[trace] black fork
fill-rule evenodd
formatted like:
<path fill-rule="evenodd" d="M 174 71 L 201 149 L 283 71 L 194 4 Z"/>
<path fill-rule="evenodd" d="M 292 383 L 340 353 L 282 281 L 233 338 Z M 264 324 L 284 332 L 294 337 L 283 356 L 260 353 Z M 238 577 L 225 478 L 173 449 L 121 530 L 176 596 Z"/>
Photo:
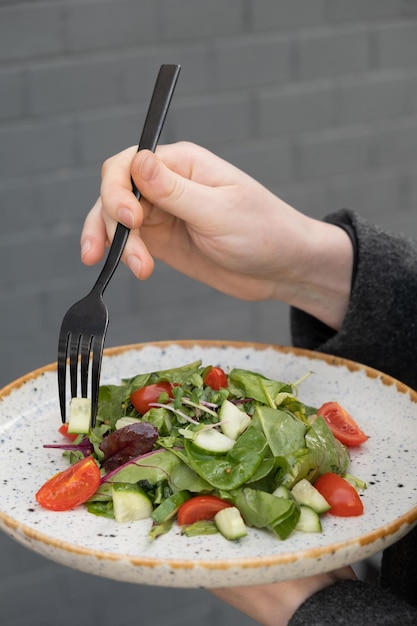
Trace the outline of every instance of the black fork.
<path fill-rule="evenodd" d="M 105 338 L 109 321 L 108 310 L 103 300 L 103 294 L 119 262 L 130 231 L 128 228 L 119 223 L 116 228 L 114 238 L 101 273 L 89 294 L 69 308 L 63 319 L 59 336 L 57 366 L 60 409 L 62 422 L 66 422 L 66 378 L 67 364 L 69 359 L 71 397 L 76 397 L 78 393 L 78 373 L 80 373 L 82 397 L 88 397 L 88 379 L 91 365 L 91 426 L 95 425 L 97 412 L 101 365 Z M 138 150 L 147 149 L 154 151 L 158 142 L 173 94 L 180 70 L 180 65 L 162 65 L 159 71 L 139 143 Z M 141 195 L 132 180 L 132 190 L 139 201 Z"/>

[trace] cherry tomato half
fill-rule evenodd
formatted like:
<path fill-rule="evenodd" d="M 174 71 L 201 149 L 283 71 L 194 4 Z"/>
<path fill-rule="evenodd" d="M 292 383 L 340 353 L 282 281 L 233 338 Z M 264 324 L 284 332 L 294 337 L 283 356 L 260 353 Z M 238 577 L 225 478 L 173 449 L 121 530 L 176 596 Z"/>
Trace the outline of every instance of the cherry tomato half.
<path fill-rule="evenodd" d="M 193 497 L 188 500 L 181 505 L 178 511 L 177 519 L 180 526 L 194 523 L 201 520 L 208 520 L 213 519 L 217 512 L 225 508 L 232 506 L 232 504 L 219 498 L 219 497 L 211 495 L 202 495 Z"/>
<path fill-rule="evenodd" d="M 66 438 L 71 441 L 73 441 L 78 437 L 78 433 L 68 433 L 68 429 L 69 425 L 68 423 L 64 423 L 59 427 L 58 431 Z"/>
<path fill-rule="evenodd" d="M 86 457 L 59 473 L 50 478 L 39 490 L 36 494 L 36 499 L 41 506 L 50 510 L 59 511 L 64 511 L 69 510 L 87 501 L 95 492 L 99 486 L 100 482 L 100 471 L 96 462 L 92 457 Z"/>
<path fill-rule="evenodd" d="M 162 393 L 167 393 L 172 399 L 172 385 L 168 382 L 159 382 L 157 383 L 151 384 L 138 389 L 131 394 L 130 399 L 134 407 L 139 413 L 143 415 L 151 408 L 149 404 L 158 402 L 158 399 Z"/>
<path fill-rule="evenodd" d="M 332 473 L 326 473 L 320 477 L 315 481 L 314 486 L 321 494 L 331 507 L 329 511 L 332 515 L 343 517 L 358 516 L 362 514 L 364 509 L 362 501 L 355 488 L 342 477 L 340 475 Z"/>
<path fill-rule="evenodd" d="M 335 436 L 340 442 L 349 447 L 357 446 L 365 442 L 369 437 L 360 429 L 358 425 L 348 412 L 339 404 L 336 402 L 327 402 L 321 406 L 318 412 L 325 420 Z"/>
<path fill-rule="evenodd" d="M 219 367 L 212 367 L 204 377 L 203 381 L 205 385 L 210 386 L 213 390 L 217 390 L 228 387 L 228 383 L 227 376 L 223 369 Z"/>

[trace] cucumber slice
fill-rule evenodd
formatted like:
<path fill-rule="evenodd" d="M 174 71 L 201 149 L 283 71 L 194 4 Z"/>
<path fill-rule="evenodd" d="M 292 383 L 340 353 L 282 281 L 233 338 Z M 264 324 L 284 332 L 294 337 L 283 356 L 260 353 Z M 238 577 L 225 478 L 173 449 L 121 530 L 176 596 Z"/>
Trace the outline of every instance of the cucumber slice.
<path fill-rule="evenodd" d="M 161 524 L 173 518 L 176 514 L 181 505 L 191 497 L 189 491 L 184 490 L 175 493 L 170 496 L 163 501 L 160 505 L 155 508 L 151 515 L 153 521 L 157 524 Z"/>
<path fill-rule="evenodd" d="M 235 445 L 235 440 L 229 437 L 213 428 L 209 428 L 197 432 L 193 438 L 193 444 L 203 451 L 212 454 L 223 454 L 229 451 Z"/>
<path fill-rule="evenodd" d="M 319 514 L 326 512 L 331 508 L 329 504 L 316 488 L 306 479 L 302 479 L 292 488 L 291 492 L 296 501 L 301 505 L 305 505 L 309 507 Z"/>
<path fill-rule="evenodd" d="M 235 440 L 236 440 L 241 433 L 247 428 L 251 421 L 251 417 L 241 410 L 233 403 L 226 399 L 222 404 L 219 411 L 220 424 L 223 434 Z"/>
<path fill-rule="evenodd" d="M 294 499 L 289 488 L 284 485 L 280 485 L 273 491 L 272 495 L 283 498 L 288 500 L 290 499 Z"/>
<path fill-rule="evenodd" d="M 137 423 L 139 423 L 142 421 L 138 418 L 126 416 L 125 416 L 118 419 L 115 424 L 115 429 L 117 430 L 129 425 Z"/>
<path fill-rule="evenodd" d="M 306 533 L 315 532 L 322 532 L 322 527 L 320 518 L 318 513 L 311 508 L 305 505 L 300 505 L 300 517 L 298 522 L 294 530 Z"/>
<path fill-rule="evenodd" d="M 235 507 L 227 507 L 217 512 L 214 518 L 214 521 L 221 534 L 228 540 L 236 540 L 247 535 L 247 529 L 239 510 Z"/>
<path fill-rule="evenodd" d="M 137 484 L 127 483 L 113 483 L 111 491 L 113 500 L 114 516 L 117 522 L 129 522 L 149 518 L 151 515 L 153 508 L 152 502 L 143 490 Z"/>
<path fill-rule="evenodd" d="M 70 406 L 68 432 L 76 434 L 88 434 L 90 429 L 91 421 L 91 398 L 86 398 L 74 397 L 71 399 Z"/>

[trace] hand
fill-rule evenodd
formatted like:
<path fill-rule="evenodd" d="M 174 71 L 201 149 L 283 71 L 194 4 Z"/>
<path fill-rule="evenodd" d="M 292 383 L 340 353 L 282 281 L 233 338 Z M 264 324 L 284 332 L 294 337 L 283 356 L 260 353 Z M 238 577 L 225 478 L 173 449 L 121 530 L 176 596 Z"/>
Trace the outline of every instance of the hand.
<path fill-rule="evenodd" d="M 161 259 L 179 271 L 235 297 L 248 300 L 279 299 L 309 312 L 335 328 L 339 327 L 348 304 L 352 258 L 351 244 L 346 234 L 338 227 L 309 218 L 282 201 L 253 179 L 235 167 L 204 149 L 188 142 L 158 147 L 156 155 L 148 151 L 136 152 L 136 148 L 131 148 L 107 160 L 103 165 L 101 196 L 86 218 L 81 240 L 83 263 L 90 264 L 98 262 L 112 238 L 117 220 L 132 229 L 122 258 L 138 278 L 147 279 L 153 271 L 153 257 Z M 131 191 L 131 175 L 143 195 L 139 204 Z"/>
<path fill-rule="evenodd" d="M 311 595 L 340 580 L 351 579 L 355 581 L 356 577 L 351 567 L 347 566 L 331 572 L 301 579 L 255 586 L 215 589 L 210 590 L 219 598 L 250 617 L 264 626 L 286 626 L 296 611 Z"/>

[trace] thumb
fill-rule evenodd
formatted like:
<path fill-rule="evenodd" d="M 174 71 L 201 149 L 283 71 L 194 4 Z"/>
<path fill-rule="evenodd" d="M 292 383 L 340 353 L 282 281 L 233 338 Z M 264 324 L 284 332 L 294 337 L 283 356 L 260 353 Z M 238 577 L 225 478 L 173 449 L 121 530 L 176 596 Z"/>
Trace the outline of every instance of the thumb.
<path fill-rule="evenodd" d="M 131 170 L 133 178 L 137 187 L 146 200 L 176 217 L 196 225 L 204 222 L 209 207 L 213 207 L 215 188 L 192 180 L 187 173 L 183 175 L 176 172 L 165 164 L 154 152 L 143 150 L 138 152 L 133 161 Z M 192 166 L 184 170 L 192 171 Z M 198 205 L 199 210 L 195 211 Z"/>

